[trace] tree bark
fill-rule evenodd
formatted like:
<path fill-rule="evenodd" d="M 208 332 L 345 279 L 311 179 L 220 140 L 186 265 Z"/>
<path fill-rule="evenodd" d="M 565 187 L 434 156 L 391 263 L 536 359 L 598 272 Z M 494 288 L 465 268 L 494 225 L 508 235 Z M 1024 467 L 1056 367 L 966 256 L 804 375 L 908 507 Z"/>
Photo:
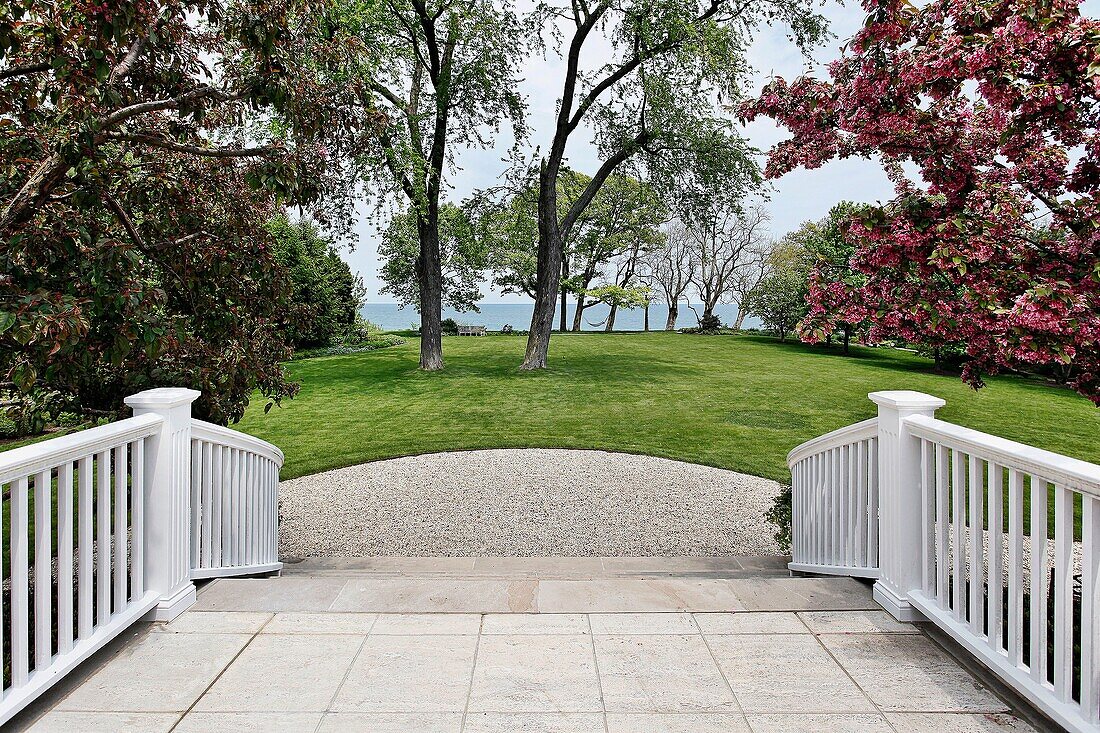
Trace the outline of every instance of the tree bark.
<path fill-rule="evenodd" d="M 669 306 L 665 327 L 664 331 L 671 331 L 675 330 L 678 316 L 678 304 L 674 303 Z"/>
<path fill-rule="evenodd" d="M 545 163 L 540 172 L 540 189 L 538 210 L 539 242 L 537 251 L 538 271 L 538 281 L 536 285 L 536 295 L 525 356 L 519 369 L 523 370 L 546 369 L 550 338 L 553 328 L 554 309 L 559 291 L 563 246 L 557 215 L 556 175 L 551 176 Z"/>
<path fill-rule="evenodd" d="M 650 329 L 650 303 L 647 301 L 644 307 L 644 331 L 649 333 Z"/>
<path fill-rule="evenodd" d="M 617 305 L 614 304 L 610 306 L 609 313 L 605 323 L 605 332 L 612 332 L 617 313 Z"/>
<path fill-rule="evenodd" d="M 577 296 L 576 306 L 572 326 L 572 332 L 580 332 L 582 329 L 582 320 L 583 312 L 588 306 L 585 302 L 585 295 L 582 293 Z"/>
<path fill-rule="evenodd" d="M 567 329 L 567 290 L 564 284 L 561 286 L 560 301 L 560 308 L 559 331 L 565 333 Z M 562 277 L 563 281 L 569 277 L 569 264 L 567 259 L 563 257 L 562 264 Z"/>
<path fill-rule="evenodd" d="M 746 316 L 744 310 L 738 304 L 738 310 L 734 325 L 734 330 L 740 330 L 742 327 Z"/>
<path fill-rule="evenodd" d="M 419 367 L 424 370 L 431 371 L 443 369 L 441 320 L 442 286 L 441 261 L 438 234 L 438 222 L 418 220 L 420 252 L 417 262 L 417 272 L 420 296 L 421 329 L 420 356 Z M 429 211 L 429 220 L 435 212 Z"/>

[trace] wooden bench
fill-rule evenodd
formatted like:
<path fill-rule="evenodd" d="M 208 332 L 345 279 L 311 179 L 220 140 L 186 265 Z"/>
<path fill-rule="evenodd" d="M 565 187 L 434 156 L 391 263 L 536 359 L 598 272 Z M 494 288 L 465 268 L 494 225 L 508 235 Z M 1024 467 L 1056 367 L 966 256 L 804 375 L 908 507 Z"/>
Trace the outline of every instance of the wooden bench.
<path fill-rule="evenodd" d="M 458 336 L 484 336 L 486 333 L 486 326 L 464 325 L 458 325 Z"/>

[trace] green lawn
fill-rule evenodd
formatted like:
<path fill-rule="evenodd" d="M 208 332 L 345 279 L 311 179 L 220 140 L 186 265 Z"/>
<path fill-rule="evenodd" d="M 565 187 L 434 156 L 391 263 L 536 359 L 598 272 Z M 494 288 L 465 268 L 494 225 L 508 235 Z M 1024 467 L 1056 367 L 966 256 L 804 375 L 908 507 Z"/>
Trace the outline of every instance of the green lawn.
<path fill-rule="evenodd" d="M 787 481 L 786 452 L 800 442 L 875 414 L 868 391 L 913 388 L 948 400 L 938 416 L 956 423 L 1095 462 L 1100 461 L 1100 410 L 1070 391 L 1015 377 L 993 378 L 985 389 L 975 392 L 955 377 L 932 374 L 928 360 L 893 350 L 853 348 L 853 355 L 755 336 L 709 337 L 670 333 L 555 335 L 551 345 L 551 370 L 529 374 L 517 370 L 526 340 L 523 336 L 450 337 L 443 344 L 448 368 L 439 374 L 418 372 L 416 339 L 403 346 L 365 353 L 292 362 L 289 369 L 302 384 L 301 395 L 266 414 L 257 399 L 237 428 L 277 444 L 286 454 L 283 479 L 373 460 L 428 452 L 501 447 L 568 447 L 643 453 L 716 466 Z"/>

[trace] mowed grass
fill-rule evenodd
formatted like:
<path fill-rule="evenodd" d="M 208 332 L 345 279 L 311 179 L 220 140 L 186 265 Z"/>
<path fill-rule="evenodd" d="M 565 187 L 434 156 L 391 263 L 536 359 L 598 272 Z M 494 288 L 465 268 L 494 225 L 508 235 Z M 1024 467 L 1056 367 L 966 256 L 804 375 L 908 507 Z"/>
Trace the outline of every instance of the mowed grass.
<path fill-rule="evenodd" d="M 449 337 L 443 342 L 447 369 L 433 374 L 417 371 L 417 342 L 373 352 L 292 362 L 289 369 L 302 386 L 300 395 L 264 415 L 262 400 L 256 399 L 237 428 L 274 443 L 285 452 L 284 479 L 379 459 L 432 452 L 492 448 L 547 447 L 596 449 L 647 454 L 715 466 L 789 482 L 785 456 L 791 448 L 808 439 L 876 414 L 867 392 L 891 389 L 916 389 L 948 400 L 938 416 L 956 423 L 1090 461 L 1100 462 L 1100 410 L 1071 391 L 1016 377 L 992 378 L 986 388 L 975 392 L 956 377 L 932 373 L 929 360 L 895 350 L 854 348 L 852 354 L 757 336 L 713 337 L 663 333 L 554 335 L 551 345 L 551 369 L 535 373 L 518 371 L 526 340 L 523 336 Z"/>

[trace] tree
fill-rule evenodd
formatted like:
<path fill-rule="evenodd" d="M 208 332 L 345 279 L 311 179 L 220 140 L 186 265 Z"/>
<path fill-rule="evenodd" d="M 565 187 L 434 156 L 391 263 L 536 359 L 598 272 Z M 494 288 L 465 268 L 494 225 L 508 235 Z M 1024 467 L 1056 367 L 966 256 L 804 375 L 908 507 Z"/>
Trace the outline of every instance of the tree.
<path fill-rule="evenodd" d="M 896 199 L 860 215 L 849 231 L 857 244 L 850 263 L 867 281 L 835 289 L 848 309 L 865 310 L 871 319 L 870 339 L 902 339 L 930 349 L 965 343 L 964 380 L 978 388 L 984 375 L 1006 370 L 1067 365 L 1074 388 L 1100 405 L 1100 278 L 1095 267 L 1100 249 L 1100 137 L 1097 132 L 1100 115 L 1100 23 L 1082 16 L 1077 1 L 977 0 L 965 3 L 937 0 L 916 5 L 883 0 L 865 0 L 868 19 L 842 57 L 830 65 L 830 80 L 802 77 L 789 84 L 777 79 L 742 110 L 745 117 L 773 116 L 793 134 L 770 152 L 767 171 L 773 178 L 799 166 L 815 167 L 837 157 L 863 156 L 881 159 L 896 186 Z M 804 339 L 821 340 L 852 316 L 824 301 L 819 287 L 812 298 Z"/>
<path fill-rule="evenodd" d="M 565 243 L 574 225 L 611 174 L 628 160 L 636 159 L 651 182 L 666 188 L 685 170 L 703 170 L 726 179 L 730 191 L 742 189 L 757 176 L 751 150 L 721 117 L 718 98 L 735 97 L 746 66 L 743 53 L 754 29 L 762 23 L 777 21 L 791 25 L 796 42 L 805 47 L 824 35 L 824 23 L 806 0 L 711 0 L 701 3 L 601 0 L 593 4 L 541 2 L 535 18 L 564 44 L 565 70 L 554 131 L 539 166 L 539 237 L 535 304 L 523 369 L 545 369 Z M 583 125 L 593 127 L 603 163 L 563 217 L 559 214 L 558 183 L 571 135 Z M 611 60 L 591 73 L 582 69 L 581 60 L 586 44 L 604 41 L 610 46 Z"/>
<path fill-rule="evenodd" d="M 420 369 L 431 370 L 443 369 L 441 319 L 444 283 L 440 236 L 442 197 L 448 165 L 453 164 L 455 147 L 488 147 L 503 121 L 509 124 L 518 139 L 524 136 L 523 102 L 519 94 L 516 70 L 525 47 L 521 26 L 511 7 L 488 0 L 387 0 L 377 24 L 365 26 L 364 33 L 383 61 L 371 76 L 370 85 L 387 122 L 375 145 L 363 150 L 360 159 L 366 170 L 364 182 L 384 198 L 393 194 L 404 198 L 415 219 L 419 249 L 416 265 L 421 321 Z"/>
<path fill-rule="evenodd" d="M 602 303 L 608 306 L 610 311 L 605 327 L 605 331 L 609 332 L 613 330 L 614 315 L 619 308 L 632 309 L 638 307 L 646 307 L 649 301 L 650 293 L 647 286 L 637 286 L 627 287 L 615 284 L 609 284 L 588 290 L 586 295 L 597 303 Z"/>
<path fill-rule="evenodd" d="M 361 277 L 355 275 L 341 257 L 332 241 L 322 235 L 316 224 L 304 218 L 294 222 L 284 215 L 278 215 L 266 226 L 274 239 L 274 256 L 278 265 L 286 271 L 290 285 L 290 296 L 296 311 L 287 338 L 296 349 L 334 345 L 342 339 L 354 323 L 365 299 L 365 288 Z"/>
<path fill-rule="evenodd" d="M 642 249 L 656 236 L 656 229 L 664 216 L 664 206 L 651 186 L 629 175 L 615 174 L 610 177 L 580 217 L 563 243 L 560 288 L 560 330 L 566 331 L 567 295 L 574 294 L 577 300 L 572 325 L 572 331 L 580 331 L 584 310 L 595 303 L 586 297 L 587 291 L 604 272 L 608 263 L 634 248 Z M 527 179 L 512 197 L 496 205 L 484 219 L 488 224 L 494 285 L 506 293 L 523 293 L 534 298 L 536 293 L 538 227 L 537 184 Z M 590 183 L 592 177 L 566 168 L 559 177 L 558 204 L 563 215 Z"/>
<path fill-rule="evenodd" d="M 674 331 L 678 316 L 679 303 L 691 284 L 692 249 L 690 245 L 690 235 L 683 223 L 677 220 L 666 225 L 663 231 L 663 244 L 650 252 L 647 258 L 647 279 L 652 290 L 658 290 L 663 294 L 668 310 L 665 331 Z"/>
<path fill-rule="evenodd" d="M 718 304 L 731 302 L 747 280 L 757 277 L 754 273 L 762 268 L 769 244 L 766 228 L 769 218 L 767 210 L 760 204 L 744 208 L 739 203 L 716 202 L 709 210 L 699 215 L 688 227 L 691 264 L 690 279 L 702 302 L 703 312 L 701 319 L 712 319 Z M 739 311 L 743 310 L 743 304 L 739 303 Z"/>
<path fill-rule="evenodd" d="M 487 258 L 484 241 L 478 236 L 475 225 L 466 211 L 452 204 L 444 204 L 439 211 L 439 238 L 442 281 L 441 298 L 445 306 L 457 311 L 478 311 L 477 303 L 483 298 L 480 285 Z M 417 263 L 420 249 L 416 213 L 409 211 L 394 216 L 384 234 L 378 252 L 383 263 L 379 274 L 385 283 L 382 292 L 391 294 L 403 305 L 412 305 L 419 311 L 422 307 L 417 270 Z"/>
<path fill-rule="evenodd" d="M 867 308 L 854 305 L 846 295 L 850 291 L 859 289 L 866 284 L 866 276 L 852 267 L 852 258 L 856 250 L 856 240 L 847 234 L 852 220 L 867 208 L 851 202 L 841 202 L 833 207 L 826 217 L 816 222 L 809 221 L 787 236 L 787 241 L 796 250 L 793 256 L 803 258 L 810 272 L 808 298 L 829 314 L 841 336 L 844 353 L 848 355 L 851 336 L 867 329 L 870 312 Z"/>
<path fill-rule="evenodd" d="M 777 270 L 764 277 L 741 306 L 747 314 L 758 317 L 767 328 L 777 331 L 781 341 L 785 341 L 788 334 L 792 332 L 807 312 L 806 297 L 807 292 L 805 274 L 801 272 Z"/>
<path fill-rule="evenodd" d="M 352 128 L 338 111 L 356 85 L 327 88 L 295 62 L 303 49 L 335 59 L 340 52 L 324 45 L 299 43 L 324 13 L 306 12 L 296 3 L 263 6 L 146 0 L 92 4 L 22 0 L 0 8 L 0 113 L 5 125 L 0 141 L 0 239 L 0 378 L 17 403 L 34 406 L 47 392 L 62 409 L 92 413 L 117 412 L 126 393 L 153 386 L 193 386 L 204 393 L 196 405 L 198 415 L 221 422 L 238 418 L 255 390 L 274 402 L 297 392 L 279 364 L 285 356 L 289 290 L 276 265 L 266 223 L 285 201 L 308 206 L 338 185 L 320 151 L 328 135 L 369 136 L 368 127 Z"/>
<path fill-rule="evenodd" d="M 665 208 L 653 188 L 644 182 L 626 175 L 615 174 L 609 177 L 574 228 L 575 238 L 565 244 L 563 278 L 568 278 L 570 271 L 577 273 L 563 288 L 561 303 L 564 329 L 566 291 L 575 292 L 577 297 L 572 328 L 574 332 L 580 331 L 584 310 L 598 301 L 589 302 L 587 290 L 609 265 L 615 268 L 614 284 L 622 288 L 628 287 L 639 273 L 642 258 L 660 241 L 659 226 L 666 215 Z M 605 324 L 605 331 L 613 330 L 617 307 L 611 304 L 611 310 Z M 585 184 L 592 179 L 584 177 Z"/>

